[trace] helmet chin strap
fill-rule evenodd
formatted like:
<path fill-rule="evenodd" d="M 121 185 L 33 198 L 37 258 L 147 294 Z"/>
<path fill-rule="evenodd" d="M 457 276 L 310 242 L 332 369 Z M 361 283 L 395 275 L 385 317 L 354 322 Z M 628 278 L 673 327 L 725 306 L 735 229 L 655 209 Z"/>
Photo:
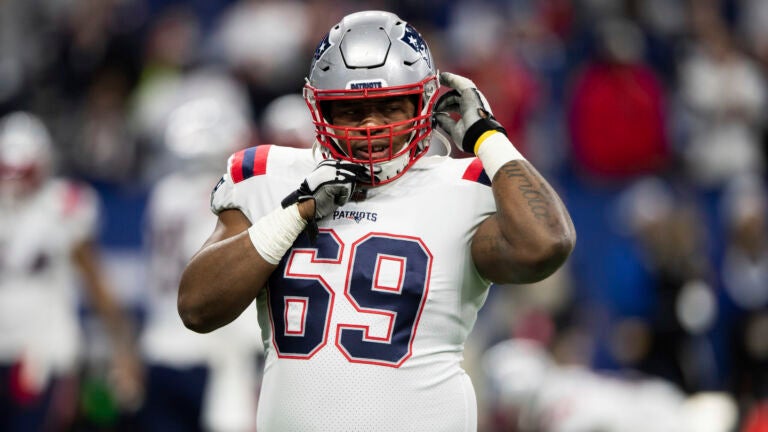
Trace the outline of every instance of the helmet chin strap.
<path fill-rule="evenodd" d="M 330 152 L 322 145 L 318 139 L 315 139 L 311 147 L 312 151 L 313 159 L 317 162 L 319 162 L 330 157 Z"/>

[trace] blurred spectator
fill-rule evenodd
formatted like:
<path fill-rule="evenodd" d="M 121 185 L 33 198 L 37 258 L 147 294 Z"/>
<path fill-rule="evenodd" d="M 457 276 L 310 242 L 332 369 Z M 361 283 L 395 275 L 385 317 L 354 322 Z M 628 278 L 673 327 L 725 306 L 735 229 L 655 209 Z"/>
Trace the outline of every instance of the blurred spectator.
<path fill-rule="evenodd" d="M 178 73 L 168 80 L 161 80 L 152 85 L 155 88 L 144 96 L 138 94 L 139 100 L 132 114 L 136 120 L 137 132 L 145 141 L 141 177 L 145 184 L 152 184 L 170 170 L 177 168 L 178 158 L 169 150 L 165 138 L 167 126 L 172 112 L 180 106 L 192 100 L 204 99 L 225 100 L 233 109 L 246 114 L 250 125 L 251 110 L 245 87 L 230 75 L 227 69 L 210 66 L 193 69 L 184 73 Z M 256 134 L 254 129 L 250 135 Z"/>
<path fill-rule="evenodd" d="M 768 397 L 768 305 L 768 194 L 763 178 L 751 175 L 744 175 L 736 178 L 729 183 L 724 196 L 723 209 L 726 225 L 725 254 L 722 265 L 722 277 L 725 291 L 735 307 L 729 350 L 732 361 L 732 392 L 747 405 Z"/>
<path fill-rule="evenodd" d="M 261 118 L 259 130 L 262 136 L 261 142 L 291 147 L 306 148 L 313 146 L 316 133 L 314 124 L 308 109 L 306 102 L 300 94 L 286 94 L 275 99 L 267 105 Z"/>
<path fill-rule="evenodd" d="M 188 9 L 181 6 L 166 9 L 150 23 L 150 28 L 147 34 L 140 78 L 131 95 L 130 119 L 132 128 L 146 157 L 143 178 L 152 181 L 158 177 L 153 162 L 158 153 L 162 152 L 162 138 L 169 113 L 179 105 L 178 97 L 187 68 L 194 64 L 199 53 L 196 49 L 200 42 L 201 36 L 199 32 L 197 17 Z"/>
<path fill-rule="evenodd" d="M 763 69 L 763 75 L 768 69 L 768 29 L 765 25 L 768 20 L 768 2 L 761 0 L 742 0 L 738 23 L 742 33 L 739 36 L 746 42 L 749 52 L 753 54 L 761 65 Z"/>
<path fill-rule="evenodd" d="M 630 21 L 611 17 L 598 23 L 596 33 L 598 52 L 596 57 L 588 61 L 583 71 L 578 74 L 573 87 L 569 111 L 569 126 L 572 140 L 574 165 L 581 173 L 593 178 L 610 180 L 626 180 L 642 174 L 657 173 L 666 168 L 670 160 L 669 146 L 667 140 L 666 97 L 665 92 L 654 71 L 643 61 L 644 41 L 640 29 Z"/>
<path fill-rule="evenodd" d="M 119 184 L 130 184 L 138 178 L 141 160 L 137 140 L 127 121 L 127 101 L 130 88 L 125 76 L 118 71 L 106 69 L 94 76 L 86 93 L 82 110 L 74 110 L 66 115 L 71 124 L 67 127 L 72 139 L 68 149 L 68 166 L 71 171 L 88 180 Z"/>
<path fill-rule="evenodd" d="M 70 7 L 69 2 L 59 2 L 47 0 L 7 0 L 0 2 L 0 113 L 5 113 L 17 108 L 29 108 L 31 94 L 37 86 L 46 85 L 46 73 L 60 53 L 50 47 L 57 47 L 56 39 L 58 28 Z"/>
<path fill-rule="evenodd" d="M 182 431 L 245 432 L 254 430 L 257 387 L 257 355 L 261 349 L 255 307 L 249 308 L 236 322 L 209 334 L 194 333 L 184 326 L 177 312 L 178 284 L 185 264 L 199 248 L 214 228 L 216 219 L 209 209 L 210 194 L 229 155 L 249 144 L 251 132 L 248 117 L 237 104 L 221 95 L 217 98 L 210 96 L 185 102 L 170 114 L 163 142 L 176 163 L 167 165 L 168 170 L 152 189 L 145 219 L 145 241 L 148 259 L 149 294 L 146 302 L 147 320 L 141 340 L 147 364 L 147 394 L 141 415 L 143 431 Z"/>
<path fill-rule="evenodd" d="M 100 209 L 95 192 L 84 184 L 53 176 L 53 143 L 45 125 L 31 113 L 15 112 L 4 117 L 0 123 L 0 274 L 0 429 L 5 431 L 64 430 L 72 424 L 77 406 L 77 375 L 83 347 L 78 311 L 78 286 L 85 290 L 87 302 L 99 315 L 112 340 L 112 375 L 115 395 L 123 408 L 136 409 L 141 395 L 138 357 L 134 351 L 133 328 L 114 297 L 114 292 L 100 265 L 96 239 Z"/>
<path fill-rule="evenodd" d="M 505 127 L 509 138 L 522 153 L 527 154 L 528 126 L 540 97 L 538 79 L 516 53 L 512 31 L 506 24 L 504 15 L 498 13 L 497 8 L 488 3 L 459 2 L 454 7 L 447 32 L 451 45 L 455 48 L 450 59 L 456 72 L 472 79 L 480 88 L 484 88 L 490 105 L 494 107 L 494 115 Z"/>
<path fill-rule="evenodd" d="M 765 121 L 766 94 L 764 78 L 752 60 L 745 55 L 737 44 L 716 8 L 708 2 L 692 2 L 692 30 L 695 37 L 691 49 L 681 64 L 680 90 L 689 115 L 689 139 L 682 150 L 687 173 L 693 183 L 703 188 L 719 189 L 731 178 L 741 173 L 750 172 L 761 174 L 765 172 L 765 160 L 760 141 L 761 123 Z"/>
<path fill-rule="evenodd" d="M 645 373 L 665 378 L 687 392 L 707 390 L 717 384 L 716 362 L 707 338 L 717 319 L 717 307 L 714 292 L 714 272 L 707 256 L 708 241 L 697 209 L 659 178 L 646 178 L 636 182 L 623 193 L 619 200 L 621 217 L 627 225 L 627 232 L 634 240 L 647 285 L 650 307 L 645 320 L 625 320 L 617 325 L 613 337 L 613 351 L 626 367 L 633 367 Z"/>
<path fill-rule="evenodd" d="M 223 16 L 219 26 L 212 36 L 216 52 L 221 52 L 225 63 L 235 72 L 237 77 L 247 86 L 255 120 L 262 116 L 262 111 L 269 102 L 280 95 L 301 90 L 295 83 L 303 83 L 302 78 L 306 72 L 305 57 L 311 52 L 310 43 L 320 36 L 310 32 L 313 28 L 308 4 L 294 0 L 282 1 L 266 1 L 242 0 L 231 7 Z"/>
<path fill-rule="evenodd" d="M 635 20 L 643 31 L 646 46 L 645 53 L 645 58 L 667 87 L 667 93 L 677 85 L 677 60 L 681 46 L 686 38 L 688 30 L 687 13 L 689 0 L 646 0 L 642 1 L 630 1 L 626 2 L 630 17 Z"/>
<path fill-rule="evenodd" d="M 768 432 L 768 402 L 765 401 L 756 406 L 748 412 L 742 429 L 739 430 L 742 432 Z"/>

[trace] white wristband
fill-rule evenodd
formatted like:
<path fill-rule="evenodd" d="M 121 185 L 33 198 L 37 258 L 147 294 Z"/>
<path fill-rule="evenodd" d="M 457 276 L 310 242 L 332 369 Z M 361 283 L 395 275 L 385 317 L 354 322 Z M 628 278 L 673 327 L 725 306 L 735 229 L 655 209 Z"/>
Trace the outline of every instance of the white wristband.
<path fill-rule="evenodd" d="M 293 244 L 298 235 L 303 231 L 307 223 L 305 219 L 300 216 L 297 203 L 285 208 L 278 208 L 261 218 L 247 230 L 252 243 L 259 254 L 268 262 L 272 264 L 278 264 L 287 251 Z"/>
<path fill-rule="evenodd" d="M 506 136 L 505 134 L 495 131 L 489 131 L 491 134 L 481 136 L 476 145 L 476 153 L 482 163 L 486 173 L 492 181 L 496 172 L 506 163 L 513 160 L 525 160 L 525 158 L 514 146 Z"/>

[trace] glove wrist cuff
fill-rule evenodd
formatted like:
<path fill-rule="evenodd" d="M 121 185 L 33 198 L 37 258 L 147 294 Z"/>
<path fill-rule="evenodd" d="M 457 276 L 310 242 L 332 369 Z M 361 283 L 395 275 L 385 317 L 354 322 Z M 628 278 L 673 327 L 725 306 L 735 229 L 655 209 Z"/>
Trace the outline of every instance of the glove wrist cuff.
<path fill-rule="evenodd" d="M 497 131 L 506 136 L 506 130 L 502 127 L 500 123 L 492 117 L 482 118 L 471 125 L 467 130 L 462 140 L 461 146 L 465 152 L 476 154 L 475 150 L 476 146 L 480 142 L 480 138 L 487 132 L 492 131 Z"/>
<path fill-rule="evenodd" d="M 309 199 L 313 198 L 312 193 L 309 191 L 308 186 L 305 185 L 306 182 L 300 186 L 300 188 L 294 191 L 284 198 L 281 202 L 281 207 L 286 208 L 291 205 L 305 201 Z"/>
<path fill-rule="evenodd" d="M 248 234 L 254 247 L 264 260 L 274 265 L 278 264 L 287 251 L 291 247 L 298 236 L 305 228 L 307 221 L 300 216 L 297 204 L 292 204 L 285 208 L 278 208 L 261 218 L 248 229 Z"/>
<path fill-rule="evenodd" d="M 488 177 L 492 180 L 499 169 L 508 162 L 514 160 L 525 160 L 525 158 L 515 147 L 505 135 L 494 131 L 480 141 L 477 147 L 477 155 L 481 162 Z"/>

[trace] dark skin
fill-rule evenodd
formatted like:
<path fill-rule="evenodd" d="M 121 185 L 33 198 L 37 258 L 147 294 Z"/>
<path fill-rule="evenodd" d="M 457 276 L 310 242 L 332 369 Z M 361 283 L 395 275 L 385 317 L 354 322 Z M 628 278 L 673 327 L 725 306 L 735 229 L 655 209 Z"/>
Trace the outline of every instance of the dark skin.
<path fill-rule="evenodd" d="M 503 165 L 493 178 L 492 185 L 497 211 L 480 224 L 472 240 L 471 252 L 475 265 L 482 276 L 496 283 L 529 283 L 541 280 L 554 272 L 570 254 L 575 244 L 575 230 L 565 207 L 551 186 L 531 164 L 524 160 L 514 160 Z M 209 332 L 234 320 L 255 299 L 276 267 L 264 260 L 254 248 L 247 232 L 251 222 L 238 210 L 226 210 L 219 214 L 218 223 L 213 233 L 185 269 L 180 284 L 178 305 L 180 314 L 186 326 L 197 332 Z M 331 104 L 330 116 L 333 124 L 340 126 L 380 126 L 411 118 L 415 115 L 415 107 L 411 100 L 403 97 L 361 102 L 351 101 Z M 299 203 L 299 214 L 308 221 L 314 214 L 314 200 Z M 353 151 L 367 151 L 368 143 L 362 140 L 353 145 Z M 401 148 L 407 137 L 403 135 L 394 139 Z"/>

